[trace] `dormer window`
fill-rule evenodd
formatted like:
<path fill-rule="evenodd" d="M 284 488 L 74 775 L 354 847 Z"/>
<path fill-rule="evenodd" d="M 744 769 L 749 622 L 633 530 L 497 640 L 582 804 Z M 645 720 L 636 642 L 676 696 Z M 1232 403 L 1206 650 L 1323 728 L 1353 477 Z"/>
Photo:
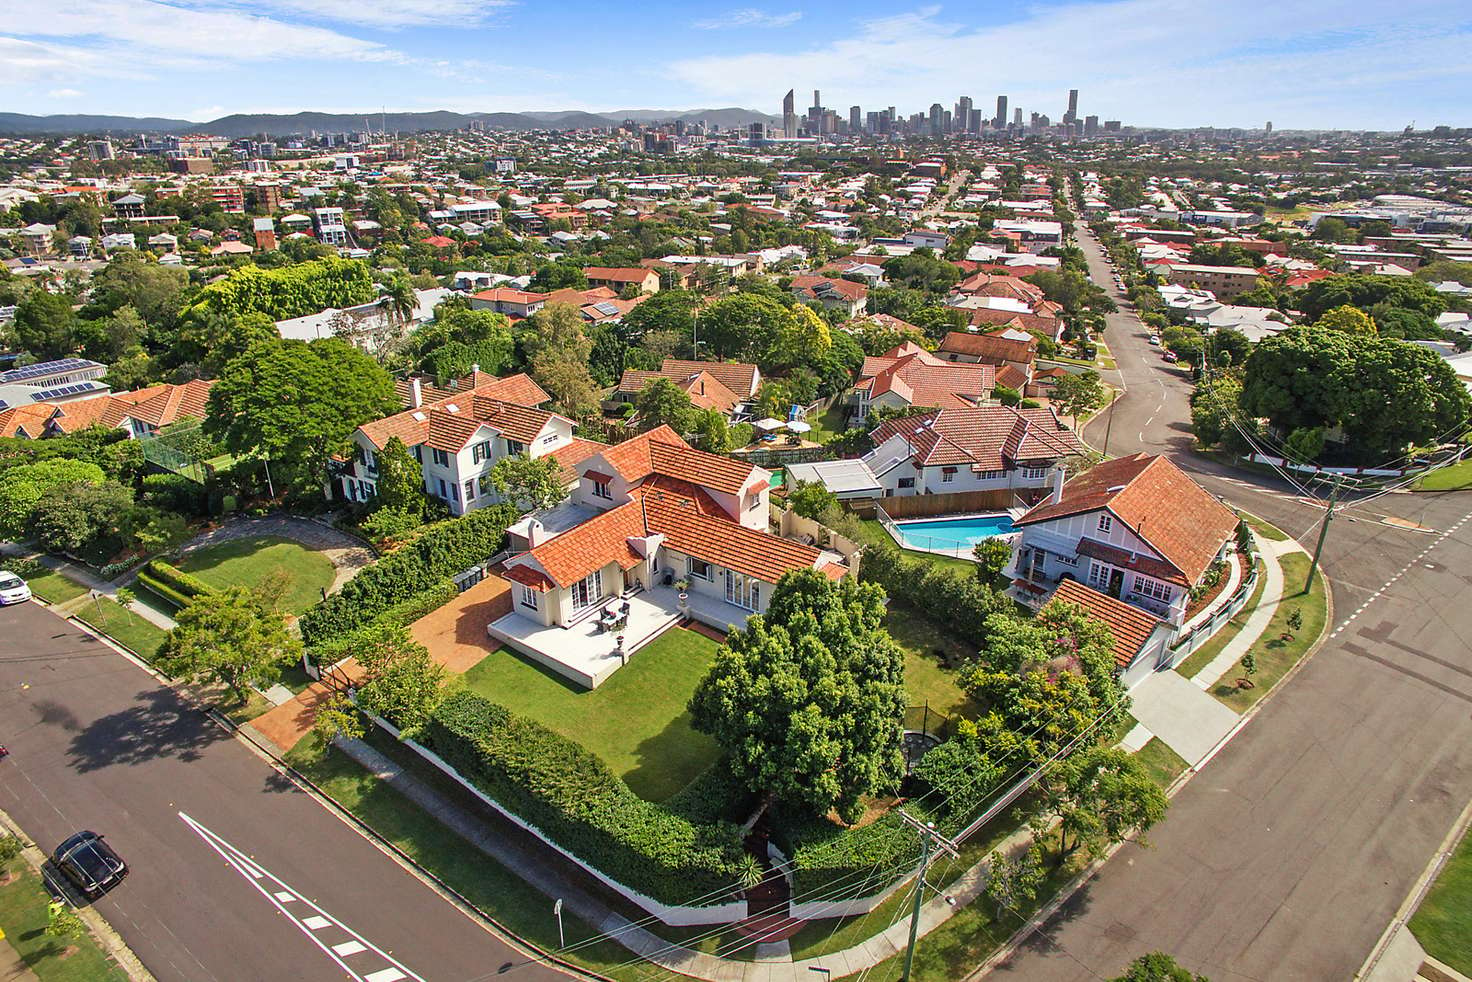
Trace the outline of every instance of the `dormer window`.
<path fill-rule="evenodd" d="M 607 500 L 611 500 L 612 496 L 611 492 L 610 483 L 607 481 L 594 480 L 592 483 L 592 493 L 594 497 Z"/>
<path fill-rule="evenodd" d="M 1109 533 L 1112 529 L 1112 516 L 1107 513 L 1101 513 L 1098 519 L 1097 526 L 1098 531 L 1105 533 Z"/>

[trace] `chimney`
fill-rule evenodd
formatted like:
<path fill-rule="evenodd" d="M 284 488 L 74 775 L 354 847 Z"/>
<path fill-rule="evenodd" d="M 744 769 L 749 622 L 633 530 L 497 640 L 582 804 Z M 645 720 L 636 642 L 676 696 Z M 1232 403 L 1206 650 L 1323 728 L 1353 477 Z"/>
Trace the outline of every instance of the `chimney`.
<path fill-rule="evenodd" d="M 1065 482 L 1065 469 L 1060 465 L 1055 467 L 1054 472 L 1053 488 L 1049 496 L 1049 503 L 1057 503 L 1061 502 L 1063 495 L 1063 489 Z"/>
<path fill-rule="evenodd" d="M 527 549 L 531 549 L 541 544 L 542 538 L 543 526 L 541 522 L 534 518 L 528 520 L 526 529 Z"/>
<path fill-rule="evenodd" d="M 471 372 L 473 376 L 480 373 L 480 365 L 477 363 L 473 363 L 471 367 Z"/>
<path fill-rule="evenodd" d="M 420 378 L 416 376 L 410 379 L 410 398 L 411 408 L 417 408 L 421 407 L 423 400 L 422 384 Z"/>

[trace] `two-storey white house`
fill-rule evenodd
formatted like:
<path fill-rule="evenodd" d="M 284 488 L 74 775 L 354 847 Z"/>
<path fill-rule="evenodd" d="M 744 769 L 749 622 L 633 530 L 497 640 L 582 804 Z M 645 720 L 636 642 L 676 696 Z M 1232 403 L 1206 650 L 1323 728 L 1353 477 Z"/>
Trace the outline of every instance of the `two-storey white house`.
<path fill-rule="evenodd" d="M 1212 564 L 1227 554 L 1238 522 L 1236 515 L 1164 456 L 1135 454 L 1102 463 L 1064 483 L 1060 478 L 1052 495 L 1012 522 L 1021 532 L 1008 573 L 1013 579 L 1012 594 L 1027 604 L 1041 605 L 1063 580 L 1072 579 L 1143 610 L 1178 629 L 1183 623 L 1190 593 Z"/>
<path fill-rule="evenodd" d="M 1061 471 L 1065 458 L 1084 452 L 1079 440 L 1050 407 L 1026 409 L 996 405 L 937 410 L 920 415 L 888 420 L 870 433 L 875 448 L 862 458 L 889 496 L 1004 489 L 1033 490 L 1047 487 Z"/>
<path fill-rule="evenodd" d="M 512 529 L 513 546 L 524 549 L 506 561 L 504 576 L 512 584 L 513 612 L 490 624 L 489 633 L 584 686 L 595 687 L 643 645 L 687 617 L 723 630 L 766 610 L 777 581 L 790 570 L 816 569 L 837 580 L 851 571 L 839 555 L 768 533 L 770 472 L 746 463 L 692 449 L 666 425 L 616 445 L 603 448 L 578 464 L 579 480 L 571 499 L 543 518 L 531 517 Z"/>
<path fill-rule="evenodd" d="M 477 375 L 487 381 L 426 403 L 411 393 L 411 406 L 403 412 L 360 426 L 353 435 L 354 454 L 340 466 L 339 487 L 347 501 L 366 501 L 377 495 L 378 454 L 393 437 L 398 437 L 420 463 L 426 492 L 444 501 L 453 514 L 463 514 L 479 506 L 503 500 L 490 483 L 489 472 L 504 457 L 521 454 L 536 458 L 551 456 L 559 462 L 569 483 L 574 479 L 573 466 L 604 445 L 574 437 L 572 420 L 537 407 L 549 397 L 525 374 L 500 379 Z M 410 393 L 423 391 L 416 385 Z"/>

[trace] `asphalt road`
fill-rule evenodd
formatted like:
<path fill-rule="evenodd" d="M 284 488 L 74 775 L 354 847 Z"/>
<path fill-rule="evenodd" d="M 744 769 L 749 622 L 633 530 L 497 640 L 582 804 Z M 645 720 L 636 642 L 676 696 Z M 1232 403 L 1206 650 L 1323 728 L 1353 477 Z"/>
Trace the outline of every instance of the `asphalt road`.
<path fill-rule="evenodd" d="M 1323 561 L 1332 581 L 1334 620 L 1330 640 L 1174 799 L 1167 820 L 1150 833 L 1151 848 L 1127 845 L 994 975 L 1028 981 L 1113 978 L 1138 954 L 1161 949 L 1213 980 L 1349 980 L 1364 961 L 1472 794 L 1472 521 L 1472 494 L 1400 494 L 1347 509 L 1331 526 Z M 1214 492 L 1294 533 L 1311 549 L 1319 511 L 1286 486 L 1238 473 L 1189 454 L 1184 374 L 1165 367 L 1130 313 L 1110 318 L 1107 337 L 1129 390 L 1115 407 L 1110 452 L 1167 452 Z M 1418 522 L 1432 531 L 1407 531 L 1382 523 L 1391 514 Z M 1103 416 L 1087 430 L 1091 443 L 1102 444 Z M 1096 252 L 1086 232 L 1080 236 L 1086 252 Z"/>
<path fill-rule="evenodd" d="M 524 964 L 525 959 L 454 907 L 138 667 L 37 604 L 0 608 L 0 739 L 12 752 L 0 765 L 0 806 L 47 852 L 73 831 L 87 827 L 103 834 L 131 866 L 131 876 L 95 905 L 161 982 L 362 979 L 466 980 L 493 975 L 506 963 Z M 565 978 L 551 969 L 532 964 L 508 976 L 519 979 Z M 204 831 L 186 825 L 179 812 L 188 814 Z"/>

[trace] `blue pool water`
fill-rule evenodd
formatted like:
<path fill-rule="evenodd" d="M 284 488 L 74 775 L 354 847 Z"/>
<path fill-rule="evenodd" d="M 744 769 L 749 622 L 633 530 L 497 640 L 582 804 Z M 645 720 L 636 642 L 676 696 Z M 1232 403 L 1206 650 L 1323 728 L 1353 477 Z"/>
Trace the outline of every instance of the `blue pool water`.
<path fill-rule="evenodd" d="M 924 550 L 942 550 L 961 555 L 968 554 L 975 544 L 985 539 L 1014 532 L 1014 528 L 1007 514 L 995 514 L 962 518 L 895 522 L 901 538 L 907 547 Z"/>

